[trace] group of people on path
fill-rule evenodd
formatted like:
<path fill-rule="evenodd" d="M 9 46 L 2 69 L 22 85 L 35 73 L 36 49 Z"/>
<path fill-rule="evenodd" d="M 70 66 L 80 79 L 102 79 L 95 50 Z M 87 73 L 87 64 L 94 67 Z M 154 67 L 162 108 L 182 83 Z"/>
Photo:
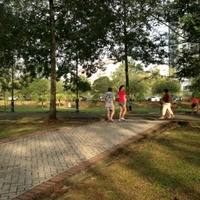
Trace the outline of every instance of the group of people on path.
<path fill-rule="evenodd" d="M 174 115 L 172 110 L 171 108 L 170 97 L 168 93 L 168 89 L 166 89 L 162 92 L 164 93 L 163 99 L 162 110 L 162 117 L 161 115 L 160 119 L 164 119 L 166 114 L 169 116 L 166 118 L 174 119 Z M 199 115 L 200 113 L 199 99 L 195 96 L 193 95 L 192 99 L 191 100 L 191 110 L 192 110 L 191 114 L 194 114 L 194 110 L 196 106 L 196 111 Z"/>
<path fill-rule="evenodd" d="M 163 96 L 161 106 L 162 104 L 161 113 L 161 117 L 158 119 L 162 119 L 161 120 L 166 118 L 170 119 L 174 119 L 175 117 L 173 112 L 171 108 L 171 101 L 168 89 L 164 89 L 163 92 Z M 103 98 L 105 100 L 106 104 L 105 106 L 107 110 L 107 114 L 108 122 L 114 122 L 113 117 L 115 113 L 115 107 L 114 105 L 115 97 L 112 91 L 112 89 L 113 88 L 109 87 Z M 126 103 L 127 99 L 126 100 L 125 86 L 123 85 L 122 84 L 119 88 L 118 95 L 119 101 L 118 99 L 119 111 L 119 121 L 125 121 L 125 115 L 127 111 Z M 192 115 L 194 112 L 194 108 L 197 107 L 197 111 L 199 111 L 200 113 L 199 106 L 199 100 L 197 97 L 193 97 L 192 100 L 191 109 L 192 107 Z M 128 106 L 132 108 L 132 105 L 129 104 Z"/>
<path fill-rule="evenodd" d="M 113 117 L 115 113 L 115 107 L 114 105 L 115 97 L 112 91 L 112 89 L 113 88 L 109 87 L 107 92 L 105 94 L 103 98 L 105 100 L 106 104 L 105 106 L 107 110 L 107 114 L 108 122 L 114 122 Z M 126 104 L 127 99 L 126 98 L 125 87 L 126 86 L 122 85 L 119 87 L 119 91 L 118 94 L 119 100 L 118 102 L 120 111 L 119 112 L 119 121 L 125 121 L 125 115 L 127 111 Z"/>

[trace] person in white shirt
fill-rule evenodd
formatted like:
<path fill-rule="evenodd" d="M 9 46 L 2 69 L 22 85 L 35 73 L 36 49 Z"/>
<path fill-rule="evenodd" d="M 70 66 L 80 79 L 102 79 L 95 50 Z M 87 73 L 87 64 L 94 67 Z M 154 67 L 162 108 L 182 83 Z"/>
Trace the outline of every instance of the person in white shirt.
<path fill-rule="evenodd" d="M 103 98 L 105 101 L 105 106 L 107 110 L 107 114 L 108 122 L 113 122 L 113 120 L 114 122 L 113 117 L 115 113 L 115 109 L 114 105 L 115 97 L 113 93 L 112 94 L 112 89 L 113 88 L 109 87 L 107 92 L 105 93 Z"/>

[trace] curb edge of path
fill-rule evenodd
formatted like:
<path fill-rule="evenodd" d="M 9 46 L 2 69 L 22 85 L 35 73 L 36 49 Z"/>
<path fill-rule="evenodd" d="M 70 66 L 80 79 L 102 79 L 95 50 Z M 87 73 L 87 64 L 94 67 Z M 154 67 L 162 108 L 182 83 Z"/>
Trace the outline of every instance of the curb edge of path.
<path fill-rule="evenodd" d="M 149 134 L 156 132 L 162 132 L 166 130 L 176 122 L 172 121 L 168 121 L 154 126 L 142 132 L 123 142 L 114 146 L 107 150 L 95 156 L 90 159 L 79 164 L 61 173 L 47 181 L 42 183 L 39 185 L 20 195 L 14 198 L 13 200 L 51 200 L 57 198 L 61 195 L 65 193 L 70 187 L 83 180 L 92 174 L 91 173 L 91 172 L 95 165 L 96 164 L 102 160 L 107 158 L 108 159 L 113 153 L 113 158 L 111 159 L 114 159 L 114 153 L 115 153 L 119 150 L 129 145 L 134 142 L 144 138 Z"/>

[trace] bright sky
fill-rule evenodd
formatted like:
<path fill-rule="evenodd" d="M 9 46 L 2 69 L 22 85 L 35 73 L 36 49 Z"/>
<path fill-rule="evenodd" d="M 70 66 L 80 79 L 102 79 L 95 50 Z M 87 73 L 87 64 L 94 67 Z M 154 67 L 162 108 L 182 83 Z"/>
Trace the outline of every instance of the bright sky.
<path fill-rule="evenodd" d="M 110 77 L 113 72 L 121 65 L 121 62 L 119 62 L 115 64 L 114 65 L 112 60 L 110 61 L 106 61 L 105 68 L 106 66 L 106 70 L 104 71 L 98 70 L 97 73 L 93 74 L 90 79 L 91 81 L 92 82 L 102 76 L 106 76 Z"/>

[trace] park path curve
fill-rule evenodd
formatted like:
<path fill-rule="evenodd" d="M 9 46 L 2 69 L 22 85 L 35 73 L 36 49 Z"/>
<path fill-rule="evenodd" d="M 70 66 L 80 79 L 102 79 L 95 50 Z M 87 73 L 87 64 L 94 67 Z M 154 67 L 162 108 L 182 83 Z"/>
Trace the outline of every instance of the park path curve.
<path fill-rule="evenodd" d="M 46 182 L 47 182 L 60 174 L 102 153 L 116 145 L 120 144 L 145 131 L 154 127 L 161 126 L 165 122 L 158 120 L 128 119 L 124 122 L 118 122 L 117 120 L 113 123 L 109 123 L 104 121 L 82 126 L 57 130 L 49 131 L 39 134 L 29 135 L 16 140 L 0 143 L 0 200 L 9 200 L 14 199 L 18 200 L 23 199 L 32 199 L 30 194 L 34 195 L 34 189 Z M 24 198 L 23 194 L 26 194 L 26 198 Z"/>

